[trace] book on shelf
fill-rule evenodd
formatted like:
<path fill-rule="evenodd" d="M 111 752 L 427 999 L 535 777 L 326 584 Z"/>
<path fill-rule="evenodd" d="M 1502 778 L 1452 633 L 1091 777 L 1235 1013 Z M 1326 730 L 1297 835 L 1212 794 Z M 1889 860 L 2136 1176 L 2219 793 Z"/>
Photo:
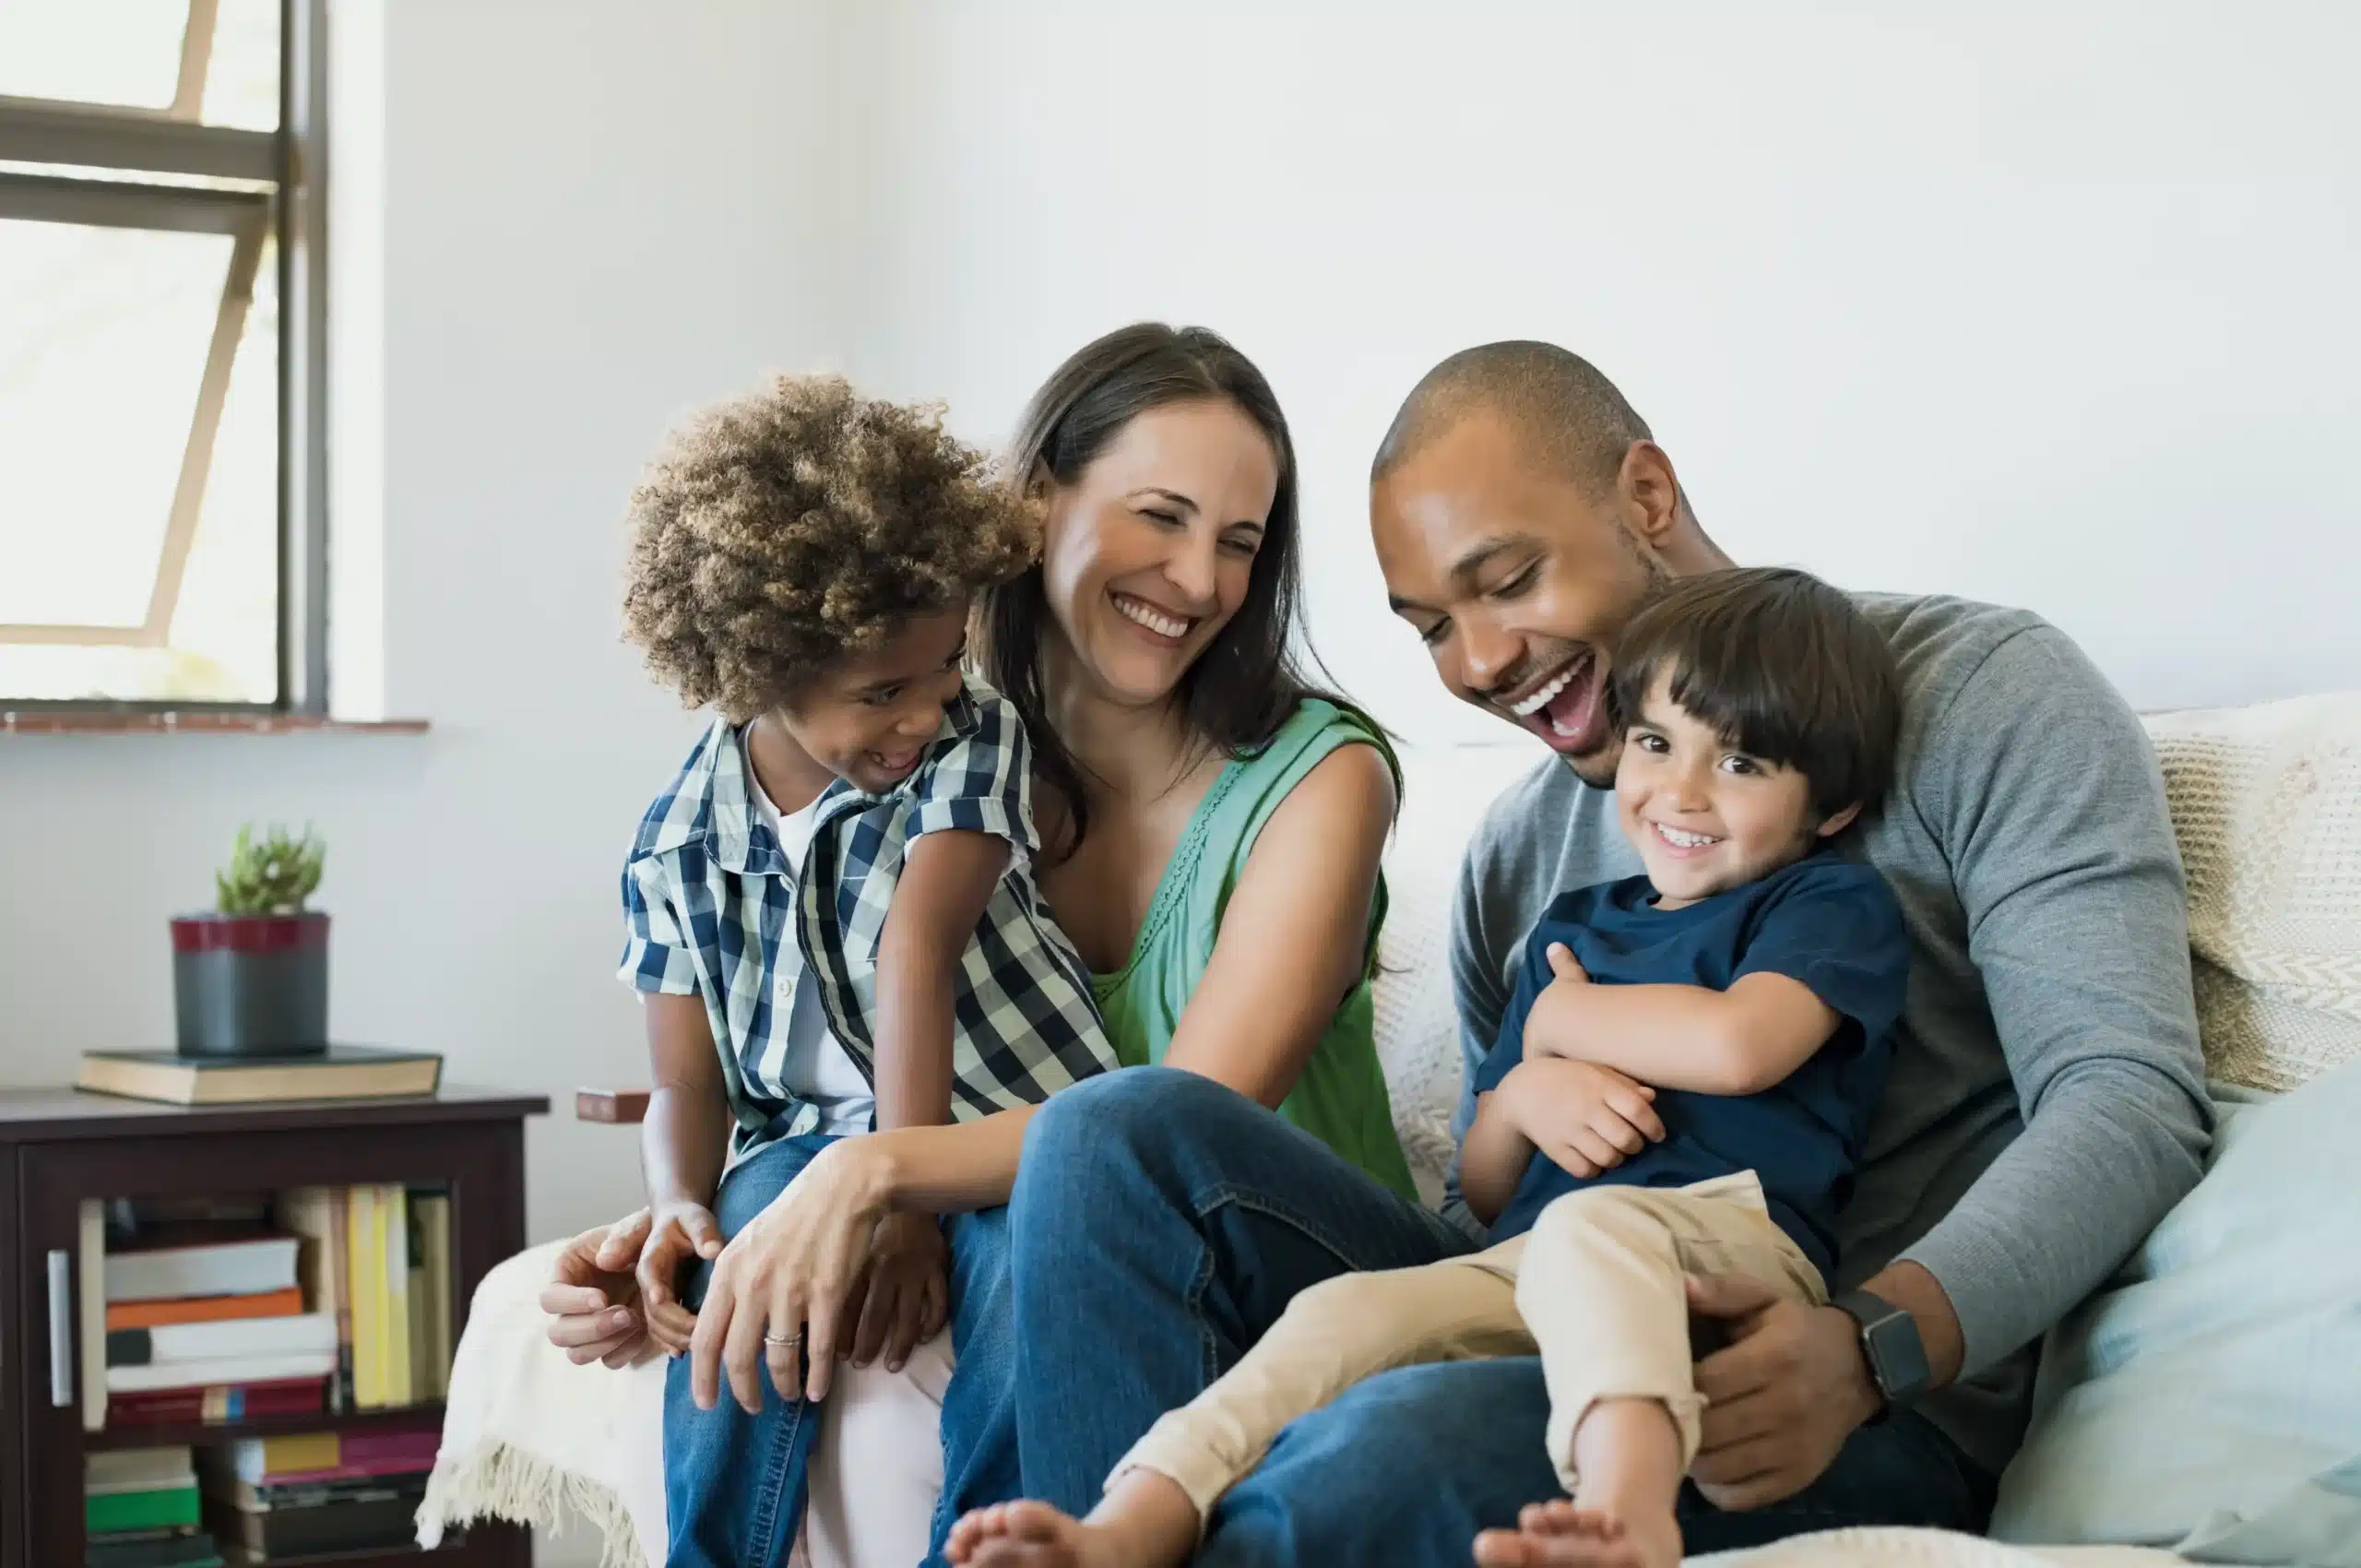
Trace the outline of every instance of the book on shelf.
<path fill-rule="evenodd" d="M 263 1384 L 303 1379 L 317 1379 L 324 1384 L 336 1369 L 333 1348 L 326 1349 L 108 1367 L 105 1374 L 110 1396 L 179 1389 Z"/>
<path fill-rule="evenodd" d="M 195 1526 L 199 1523 L 199 1493 L 193 1473 L 175 1485 L 101 1491 L 85 1491 L 85 1532 L 90 1535 Z"/>
<path fill-rule="evenodd" d="M 163 1531 L 119 1533 L 87 1538 L 81 1568 L 226 1568 L 225 1559 L 210 1533 L 202 1529 L 176 1528 Z"/>
<path fill-rule="evenodd" d="M 110 1395 L 102 1424 L 119 1427 L 230 1423 L 264 1417 L 321 1414 L 326 1410 L 326 1377 L 316 1376 L 238 1385 L 159 1389 Z"/>
<path fill-rule="evenodd" d="M 176 1324 L 302 1315 L 306 1307 L 302 1287 L 291 1286 L 283 1289 L 250 1295 L 231 1295 L 122 1302 L 103 1302 L 102 1334 Z"/>
<path fill-rule="evenodd" d="M 330 1384 L 331 1408 L 339 1410 L 352 1407 L 350 1288 L 347 1252 L 346 1189 L 307 1186 L 283 1194 L 277 1207 L 280 1223 L 302 1238 L 299 1264 L 309 1307 L 329 1323 L 329 1338 L 338 1354 L 338 1368 Z"/>
<path fill-rule="evenodd" d="M 216 1239 L 178 1241 L 168 1238 L 141 1243 L 134 1249 L 104 1253 L 105 1301 L 114 1302 L 263 1294 L 296 1287 L 297 1238 L 262 1233 L 233 1240 Z"/>
<path fill-rule="evenodd" d="M 451 1199 L 446 1190 L 416 1186 L 409 1191 L 409 1314 L 413 1397 L 440 1400 L 448 1393 L 448 1371 L 453 1353 L 451 1313 Z"/>
<path fill-rule="evenodd" d="M 295 1556 L 400 1549 L 415 1542 L 415 1515 L 424 1498 L 425 1477 L 418 1476 L 325 1487 L 265 1502 L 246 1503 L 230 1495 L 209 1494 L 206 1501 L 205 1520 L 219 1538 L 265 1561 Z"/>
<path fill-rule="evenodd" d="M 425 1474 L 432 1469 L 440 1441 L 439 1429 L 430 1427 L 412 1431 L 310 1433 L 243 1441 L 206 1450 L 204 1460 L 208 1487 L 233 1480 L 255 1488 L 313 1486 L 387 1477 Z"/>
<path fill-rule="evenodd" d="M 207 1531 L 184 1526 L 150 1530 L 114 1532 L 87 1538 L 82 1568 L 223 1568 L 224 1561 L 212 1536 Z"/>
<path fill-rule="evenodd" d="M 234 1358 L 337 1351 L 335 1318 L 324 1312 L 293 1315 L 232 1319 L 110 1331 L 106 1337 L 106 1357 L 109 1367 L 143 1366 Z M 237 1378 L 218 1378 L 216 1382 L 250 1381 Z"/>
<path fill-rule="evenodd" d="M 108 1415 L 108 1396 L 105 1382 L 105 1339 L 110 1308 L 105 1289 L 105 1205 L 101 1199 L 87 1198 L 79 1201 L 77 1265 L 77 1328 L 81 1419 L 85 1431 L 96 1431 L 104 1429 Z"/>
<path fill-rule="evenodd" d="M 440 1086 L 440 1055 L 338 1045 L 323 1051 L 276 1056 L 213 1059 L 185 1057 L 172 1051 L 89 1051 L 84 1053 L 77 1087 L 87 1091 L 185 1105 L 209 1105 L 432 1096 Z"/>
<path fill-rule="evenodd" d="M 394 1407 L 408 1406 L 419 1398 L 413 1377 L 409 1322 L 409 1258 L 407 1190 L 397 1183 L 377 1188 L 377 1211 L 383 1263 L 383 1297 L 386 1309 L 384 1345 L 386 1402 Z"/>
<path fill-rule="evenodd" d="M 181 1484 L 194 1479 L 194 1451 L 188 1445 L 163 1445 L 151 1447 L 94 1452 L 85 1458 L 85 1490 L 123 1490 Z"/>
<path fill-rule="evenodd" d="M 362 1409 L 383 1408 L 389 1403 L 385 1395 L 382 1350 L 381 1246 L 375 1218 L 376 1187 L 362 1185 L 347 1188 L 346 1228 L 351 1329 L 353 1407 Z"/>

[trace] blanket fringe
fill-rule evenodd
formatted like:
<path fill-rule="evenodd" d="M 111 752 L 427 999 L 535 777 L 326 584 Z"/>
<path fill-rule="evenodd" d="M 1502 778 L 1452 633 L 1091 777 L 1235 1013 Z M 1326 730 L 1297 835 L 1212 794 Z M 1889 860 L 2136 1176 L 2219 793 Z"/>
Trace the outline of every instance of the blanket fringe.
<path fill-rule="evenodd" d="M 484 1517 L 517 1522 L 556 1536 L 563 1533 L 572 1513 L 583 1517 L 604 1537 L 599 1568 L 647 1568 L 631 1516 L 621 1499 L 608 1488 L 503 1443 L 489 1441 L 464 1456 L 438 1455 L 417 1518 L 419 1545 L 430 1550 L 440 1545 L 445 1531 Z"/>

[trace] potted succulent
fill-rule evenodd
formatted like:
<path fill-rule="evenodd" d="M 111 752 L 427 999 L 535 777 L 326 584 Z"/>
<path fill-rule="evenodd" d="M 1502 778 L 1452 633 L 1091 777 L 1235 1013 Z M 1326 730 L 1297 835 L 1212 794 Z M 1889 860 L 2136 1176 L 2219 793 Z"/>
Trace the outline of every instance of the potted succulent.
<path fill-rule="evenodd" d="M 172 919 L 178 1049 L 182 1055 L 217 1058 L 303 1054 L 326 1050 L 328 915 L 304 909 L 321 879 L 326 847 L 307 829 L 300 839 L 275 826 L 257 841 L 251 826 L 240 828 L 229 864 L 217 873 L 218 910 Z"/>

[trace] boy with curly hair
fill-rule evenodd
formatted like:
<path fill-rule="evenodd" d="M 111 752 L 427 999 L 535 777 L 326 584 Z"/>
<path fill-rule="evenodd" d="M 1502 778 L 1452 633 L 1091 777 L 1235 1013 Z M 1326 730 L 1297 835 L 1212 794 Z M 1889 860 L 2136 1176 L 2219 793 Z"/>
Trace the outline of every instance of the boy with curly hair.
<path fill-rule="evenodd" d="M 667 1477 L 775 1464 L 733 1407 L 696 1410 L 685 1358 L 699 1300 L 723 1246 L 836 1137 L 972 1118 L 1028 1103 L 1115 1064 L 1083 960 L 1050 919 L 1031 873 L 1037 836 L 1026 738 L 1013 706 L 963 669 L 969 600 L 1029 565 L 1038 543 L 1035 509 L 928 411 L 860 398 L 842 379 L 780 377 L 763 392 L 720 404 L 679 430 L 634 494 L 625 617 L 628 635 L 688 706 L 715 707 L 717 718 L 642 823 L 621 882 L 629 934 L 620 977 L 644 994 L 655 1079 L 642 1133 L 652 1225 L 637 1270 L 649 1336 L 675 1356 L 667 1389 Z M 899 1361 L 943 1324 L 944 1238 L 931 1217 L 896 1214 L 881 1223 L 855 1353 Z M 765 1544 L 737 1539 L 743 1521 L 704 1517 L 671 1486 L 671 1562 L 730 1562 Z M 764 1326 L 764 1360 L 781 1399 L 825 1387 L 825 1368 L 805 1376 L 801 1321 Z M 802 1513 L 801 1463 L 817 1421 L 796 1419 L 777 1521 L 782 1553 Z"/>

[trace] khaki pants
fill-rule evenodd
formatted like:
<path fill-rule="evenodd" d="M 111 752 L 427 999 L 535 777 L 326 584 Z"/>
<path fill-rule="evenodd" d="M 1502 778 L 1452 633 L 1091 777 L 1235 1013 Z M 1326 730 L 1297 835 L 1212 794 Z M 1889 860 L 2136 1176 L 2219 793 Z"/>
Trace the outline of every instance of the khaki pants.
<path fill-rule="evenodd" d="M 1796 1299 L 1819 1305 L 1827 1296 L 1817 1269 L 1767 1214 L 1758 1179 L 1750 1170 L 1678 1190 L 1602 1185 L 1571 1194 L 1548 1206 L 1530 1232 L 1477 1254 L 1413 1269 L 1342 1275 L 1299 1294 L 1269 1333 L 1228 1372 L 1187 1407 L 1166 1414 L 1118 1465 L 1109 1482 L 1135 1467 L 1168 1476 L 1194 1500 L 1202 1521 L 1223 1492 L 1253 1469 L 1286 1424 L 1323 1406 L 1360 1380 L 1391 1368 L 1442 1360 L 1539 1353 L 1550 1399 L 1547 1450 L 1568 1492 L 1574 1491 L 1573 1437 L 1582 1418 L 1599 1399 L 1631 1397 L 1659 1400 L 1672 1415 L 1682 1439 L 1684 1466 L 1695 1456 L 1703 1399 L 1693 1389 L 1684 1273 L 1749 1275 Z"/>

